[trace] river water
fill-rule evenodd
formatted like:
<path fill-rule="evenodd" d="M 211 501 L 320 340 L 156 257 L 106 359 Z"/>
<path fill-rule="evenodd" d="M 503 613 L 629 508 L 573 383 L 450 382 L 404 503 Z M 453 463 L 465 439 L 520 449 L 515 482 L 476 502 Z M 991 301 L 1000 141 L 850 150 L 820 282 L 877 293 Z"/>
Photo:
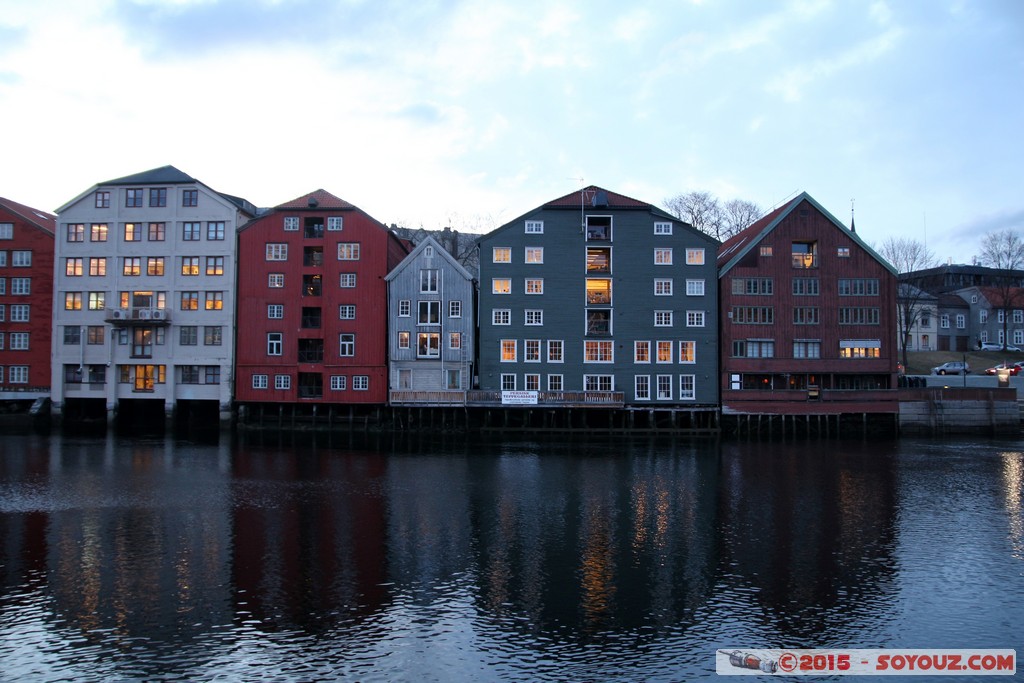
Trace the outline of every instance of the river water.
<path fill-rule="evenodd" d="M 1010 440 L 803 441 L 776 443 L 633 439 L 481 439 L 318 435 L 218 437 L 205 441 L 137 437 L 6 434 L 0 441 L 0 681 L 206 680 L 517 681 L 688 681 L 714 677 L 715 648 L 817 647 L 1012 648 L 1024 653 L 1024 441 Z"/>

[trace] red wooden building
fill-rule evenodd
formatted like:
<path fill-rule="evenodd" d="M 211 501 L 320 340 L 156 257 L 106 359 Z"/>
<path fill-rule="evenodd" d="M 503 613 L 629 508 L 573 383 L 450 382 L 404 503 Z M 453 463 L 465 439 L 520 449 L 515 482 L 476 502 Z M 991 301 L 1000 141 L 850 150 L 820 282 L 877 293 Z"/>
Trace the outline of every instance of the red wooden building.
<path fill-rule="evenodd" d="M 0 401 L 15 401 L 30 404 L 37 398 L 49 398 L 51 378 L 51 341 L 53 296 L 55 216 L 0 197 Z"/>
<path fill-rule="evenodd" d="M 385 404 L 387 396 L 387 292 L 384 277 L 406 256 L 408 247 L 383 225 L 349 203 L 320 189 L 274 208 L 239 229 L 238 326 L 234 399 L 242 404 Z M 319 414 L 330 414 L 326 407 Z"/>
<path fill-rule="evenodd" d="M 897 413 L 896 370 L 898 356 L 896 326 L 896 270 L 805 192 L 721 245 L 719 252 L 721 343 L 721 385 L 723 413 L 776 414 L 783 415 Z"/>

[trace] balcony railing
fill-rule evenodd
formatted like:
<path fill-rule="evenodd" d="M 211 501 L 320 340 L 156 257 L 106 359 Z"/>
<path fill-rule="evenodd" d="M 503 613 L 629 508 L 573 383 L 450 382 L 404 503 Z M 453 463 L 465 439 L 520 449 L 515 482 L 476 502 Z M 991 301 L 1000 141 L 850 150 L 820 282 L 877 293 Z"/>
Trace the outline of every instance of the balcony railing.
<path fill-rule="evenodd" d="M 608 391 L 537 391 L 537 405 L 542 406 L 571 407 L 605 407 L 612 408 L 624 406 L 624 392 Z M 472 390 L 467 392 L 467 405 L 502 405 L 502 391 Z"/>
<path fill-rule="evenodd" d="M 402 390 L 391 390 L 390 395 L 390 401 L 392 405 L 465 405 L 467 392 L 460 390 L 438 390 L 424 391 Z"/>

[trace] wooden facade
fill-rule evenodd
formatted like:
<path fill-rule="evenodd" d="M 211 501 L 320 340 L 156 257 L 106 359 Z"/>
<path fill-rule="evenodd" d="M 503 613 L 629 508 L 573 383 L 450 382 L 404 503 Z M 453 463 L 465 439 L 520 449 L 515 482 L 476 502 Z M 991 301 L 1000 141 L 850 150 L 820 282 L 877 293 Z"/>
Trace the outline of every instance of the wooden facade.
<path fill-rule="evenodd" d="M 387 297 L 385 277 L 408 253 L 407 247 L 382 224 L 349 203 L 321 189 L 276 207 L 243 227 L 239 233 L 239 288 L 237 365 L 235 375 L 235 398 L 238 403 L 383 404 L 387 401 Z"/>
<path fill-rule="evenodd" d="M 719 250 L 722 378 L 722 412 L 803 414 L 814 413 L 895 413 L 898 409 L 895 378 L 898 359 L 896 302 L 897 282 L 895 270 L 805 192 L 724 243 Z"/>
<path fill-rule="evenodd" d="M 55 216 L 0 197 L 0 400 L 31 400 L 49 396 L 51 379 L 51 351 Z"/>

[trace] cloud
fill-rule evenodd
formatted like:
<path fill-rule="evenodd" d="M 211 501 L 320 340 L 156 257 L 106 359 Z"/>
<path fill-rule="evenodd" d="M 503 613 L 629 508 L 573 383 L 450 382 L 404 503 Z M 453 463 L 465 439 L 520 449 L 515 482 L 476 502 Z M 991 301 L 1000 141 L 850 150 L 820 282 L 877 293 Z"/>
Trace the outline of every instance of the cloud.
<path fill-rule="evenodd" d="M 1024 206 L 1016 209 L 1009 209 L 996 213 L 976 217 L 952 229 L 949 233 L 952 238 L 971 239 L 980 240 L 983 236 L 991 233 L 1009 230 L 1024 234 Z"/>

